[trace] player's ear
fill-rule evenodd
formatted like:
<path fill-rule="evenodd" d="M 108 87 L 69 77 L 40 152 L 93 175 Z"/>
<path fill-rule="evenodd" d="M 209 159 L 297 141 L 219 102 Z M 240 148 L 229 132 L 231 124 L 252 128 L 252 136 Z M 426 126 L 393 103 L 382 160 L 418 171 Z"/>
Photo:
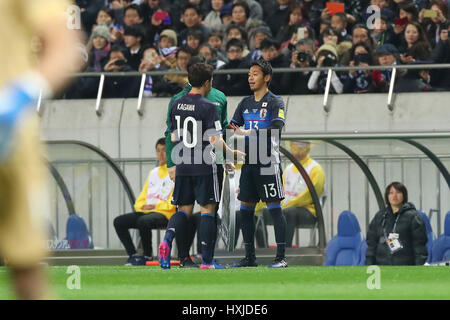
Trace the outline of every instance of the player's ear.
<path fill-rule="evenodd" d="M 271 79 L 272 76 L 269 74 L 268 74 L 264 76 L 264 80 L 267 84 L 270 83 Z"/>

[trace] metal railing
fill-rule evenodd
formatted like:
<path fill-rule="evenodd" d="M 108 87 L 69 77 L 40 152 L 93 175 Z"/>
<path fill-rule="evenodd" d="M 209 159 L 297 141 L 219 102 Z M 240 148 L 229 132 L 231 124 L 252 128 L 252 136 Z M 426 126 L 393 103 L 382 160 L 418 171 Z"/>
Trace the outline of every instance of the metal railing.
<path fill-rule="evenodd" d="M 418 65 L 403 65 L 381 66 L 355 67 L 317 67 L 295 68 L 274 68 L 272 73 L 293 73 L 318 71 L 323 72 L 327 72 L 327 79 L 323 102 L 323 108 L 326 113 L 330 113 L 330 107 L 328 103 L 330 92 L 332 72 L 364 71 L 365 70 L 392 70 L 392 74 L 389 86 L 389 90 L 386 104 L 389 111 L 393 112 L 394 108 L 393 100 L 395 83 L 397 75 L 397 70 L 419 70 L 450 69 L 450 64 L 420 64 Z M 101 116 L 103 112 L 101 102 L 105 79 L 107 77 L 140 77 L 141 79 L 139 90 L 137 106 L 137 112 L 142 117 L 144 113 L 142 102 L 144 97 L 145 80 L 147 76 L 178 75 L 187 75 L 187 71 L 164 70 L 166 71 L 134 72 L 94 72 L 74 73 L 72 77 L 100 77 L 95 108 L 97 115 Z M 213 75 L 230 74 L 247 74 L 249 69 L 229 69 L 225 70 L 215 70 Z M 40 116 L 42 113 L 42 99 L 40 98 L 37 105 L 37 111 Z"/>

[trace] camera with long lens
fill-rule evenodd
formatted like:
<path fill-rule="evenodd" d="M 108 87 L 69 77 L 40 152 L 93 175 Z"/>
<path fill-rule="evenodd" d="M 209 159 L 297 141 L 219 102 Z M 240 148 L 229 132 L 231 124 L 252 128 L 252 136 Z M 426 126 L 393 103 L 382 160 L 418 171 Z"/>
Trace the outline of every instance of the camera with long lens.
<path fill-rule="evenodd" d="M 326 54 L 324 59 L 322 63 L 322 66 L 327 67 L 334 67 L 337 63 L 337 59 L 333 54 L 329 53 L 327 54 Z"/>
<path fill-rule="evenodd" d="M 311 61 L 311 56 L 309 52 L 307 51 L 300 51 L 297 55 L 297 59 L 298 61 L 303 63 Z"/>

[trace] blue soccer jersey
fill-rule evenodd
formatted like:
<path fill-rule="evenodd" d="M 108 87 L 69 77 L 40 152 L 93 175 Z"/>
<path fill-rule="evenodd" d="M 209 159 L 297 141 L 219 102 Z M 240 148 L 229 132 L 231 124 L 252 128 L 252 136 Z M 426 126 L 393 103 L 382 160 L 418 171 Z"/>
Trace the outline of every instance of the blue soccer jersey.
<path fill-rule="evenodd" d="M 193 176 L 211 174 L 215 165 L 215 155 L 209 137 L 222 134 L 221 122 L 218 115 L 216 106 L 199 94 L 188 94 L 173 101 L 170 110 L 170 120 L 169 127 L 172 137 L 176 144 L 172 151 L 172 158 L 176 166 L 176 174 Z"/>
<path fill-rule="evenodd" d="M 268 160 L 279 164 L 280 160 L 279 151 L 279 144 L 281 136 L 281 127 L 275 134 L 270 130 L 274 121 L 279 120 L 284 124 L 285 120 L 285 106 L 281 97 L 275 95 L 270 91 L 259 101 L 255 101 L 253 95 L 245 98 L 240 102 L 235 112 L 231 122 L 239 126 L 244 126 L 245 129 L 251 129 L 256 131 L 255 135 L 245 137 L 246 164 L 268 164 Z"/>

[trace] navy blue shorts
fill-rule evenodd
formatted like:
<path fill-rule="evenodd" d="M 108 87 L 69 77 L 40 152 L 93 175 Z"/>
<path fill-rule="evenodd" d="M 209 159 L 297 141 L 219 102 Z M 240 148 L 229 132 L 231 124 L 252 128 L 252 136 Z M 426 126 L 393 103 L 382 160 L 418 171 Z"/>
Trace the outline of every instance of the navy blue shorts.
<path fill-rule="evenodd" d="M 238 199 L 243 202 L 257 203 L 260 199 L 264 202 L 276 202 L 284 199 L 284 193 L 282 179 L 282 169 L 280 164 L 275 164 L 267 166 L 257 165 L 250 165 L 246 164 L 242 166 L 239 187 L 239 192 Z"/>
<path fill-rule="evenodd" d="M 181 176 L 177 175 L 175 181 L 175 185 L 172 200 L 172 204 L 177 206 L 192 205 L 196 202 L 202 206 L 209 204 L 218 203 L 220 202 L 223 178 L 223 166 L 219 165 L 218 164 L 216 172 L 208 175 L 190 176 Z"/>

